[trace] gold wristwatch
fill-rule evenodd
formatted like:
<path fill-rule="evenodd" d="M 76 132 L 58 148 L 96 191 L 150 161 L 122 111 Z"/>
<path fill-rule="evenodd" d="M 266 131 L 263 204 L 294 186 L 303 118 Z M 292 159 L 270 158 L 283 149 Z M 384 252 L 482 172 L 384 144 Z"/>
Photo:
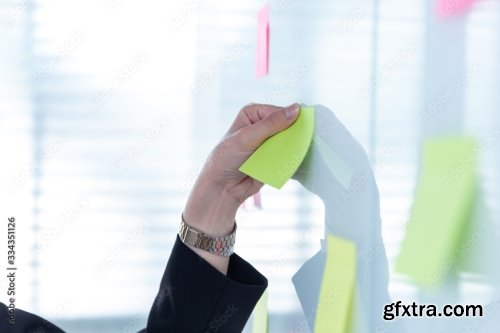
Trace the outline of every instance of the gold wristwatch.
<path fill-rule="evenodd" d="M 225 256 L 230 256 L 234 251 L 236 231 L 236 221 L 233 230 L 229 235 L 221 237 L 212 237 L 188 225 L 182 216 L 179 232 L 179 236 L 182 242 L 184 243 L 216 255 Z"/>

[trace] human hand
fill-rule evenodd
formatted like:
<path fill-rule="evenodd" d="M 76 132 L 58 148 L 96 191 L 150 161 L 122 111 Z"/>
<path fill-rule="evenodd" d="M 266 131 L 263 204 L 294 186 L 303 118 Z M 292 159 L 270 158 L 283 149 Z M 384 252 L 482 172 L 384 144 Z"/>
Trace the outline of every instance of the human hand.
<path fill-rule="evenodd" d="M 286 108 L 276 106 L 257 104 L 251 104 L 242 108 L 228 131 L 221 141 L 210 154 L 191 192 L 184 211 L 184 218 L 188 224 L 212 236 L 223 236 L 231 233 L 234 226 L 234 222 L 237 209 L 246 199 L 259 191 L 263 184 L 242 173 L 238 169 L 259 146 L 269 137 L 289 127 L 297 118 L 299 111 L 299 104 L 293 104 Z"/>

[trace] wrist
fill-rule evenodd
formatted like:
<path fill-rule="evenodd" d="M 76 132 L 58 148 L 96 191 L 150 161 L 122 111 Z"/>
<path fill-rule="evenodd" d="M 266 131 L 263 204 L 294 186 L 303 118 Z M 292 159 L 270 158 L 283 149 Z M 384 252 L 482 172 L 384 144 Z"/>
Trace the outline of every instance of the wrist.
<path fill-rule="evenodd" d="M 225 236 L 229 234 L 233 231 L 234 227 L 236 213 L 239 206 L 232 196 L 228 195 L 228 191 L 214 184 L 203 179 L 199 179 L 196 183 L 191 192 L 184 210 L 184 218 L 188 224 L 208 235 L 215 237 Z"/>

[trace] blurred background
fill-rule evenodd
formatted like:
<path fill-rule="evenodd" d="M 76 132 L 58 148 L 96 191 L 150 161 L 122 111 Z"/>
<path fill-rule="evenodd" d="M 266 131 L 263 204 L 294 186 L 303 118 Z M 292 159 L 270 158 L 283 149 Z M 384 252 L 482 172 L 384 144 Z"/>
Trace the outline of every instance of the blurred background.
<path fill-rule="evenodd" d="M 2 0 L 0 4 L 0 218 L 15 217 L 17 222 L 17 307 L 37 313 L 71 332 L 134 332 L 144 327 L 170 252 L 189 190 L 208 152 L 217 143 L 241 107 L 252 101 L 286 106 L 293 102 L 327 105 L 364 146 L 374 166 L 380 193 L 383 236 L 391 268 L 390 293 L 395 300 L 430 302 L 408 279 L 394 272 L 394 262 L 403 240 L 418 177 L 421 142 L 429 136 L 453 134 L 469 135 L 484 144 L 477 161 L 484 208 L 491 220 L 491 234 L 500 234 L 500 148 L 500 0 L 477 0 L 467 9 L 440 18 L 435 12 L 435 0 L 359 0 L 311 1 L 289 0 L 270 1 L 270 75 L 256 79 L 255 66 L 257 13 L 264 1 L 195 0 L 171 1 L 90 0 L 84 1 Z M 320 247 L 324 216 L 322 203 L 291 180 L 280 192 L 266 186 L 261 192 L 262 210 L 251 200 L 240 210 L 237 252 L 269 278 L 270 332 L 294 332 L 305 321 L 290 278 Z M 464 274 L 454 287 L 454 302 L 483 304 L 497 315 L 500 301 L 497 278 L 482 274 Z M 484 320 L 423 318 L 408 331 L 450 332 L 451 325 L 461 324 L 454 332 L 488 332 L 500 324 L 500 314 Z M 500 249 L 498 244 L 489 250 L 491 260 Z M 0 248 L 6 248 L 6 237 L 0 237 Z M 0 290 L 6 290 L 6 279 L 0 279 Z M 305 239 L 304 230 L 313 230 Z"/>

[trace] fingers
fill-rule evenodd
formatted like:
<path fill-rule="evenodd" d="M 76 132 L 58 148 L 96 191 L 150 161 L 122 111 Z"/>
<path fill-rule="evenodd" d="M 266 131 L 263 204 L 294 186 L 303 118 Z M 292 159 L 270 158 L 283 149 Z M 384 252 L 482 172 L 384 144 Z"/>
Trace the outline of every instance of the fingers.
<path fill-rule="evenodd" d="M 283 109 L 282 107 L 272 105 L 260 104 L 252 104 L 247 105 L 241 109 L 238 115 L 229 130 L 229 135 L 244 127 L 249 126 L 262 120 L 270 114 L 276 111 Z"/>
<path fill-rule="evenodd" d="M 289 127 L 297 118 L 300 106 L 295 103 L 285 108 L 281 108 L 270 113 L 261 120 L 249 126 L 240 129 L 237 134 L 239 140 L 243 147 L 240 148 L 247 150 L 255 150 L 268 138 L 281 131 Z"/>

